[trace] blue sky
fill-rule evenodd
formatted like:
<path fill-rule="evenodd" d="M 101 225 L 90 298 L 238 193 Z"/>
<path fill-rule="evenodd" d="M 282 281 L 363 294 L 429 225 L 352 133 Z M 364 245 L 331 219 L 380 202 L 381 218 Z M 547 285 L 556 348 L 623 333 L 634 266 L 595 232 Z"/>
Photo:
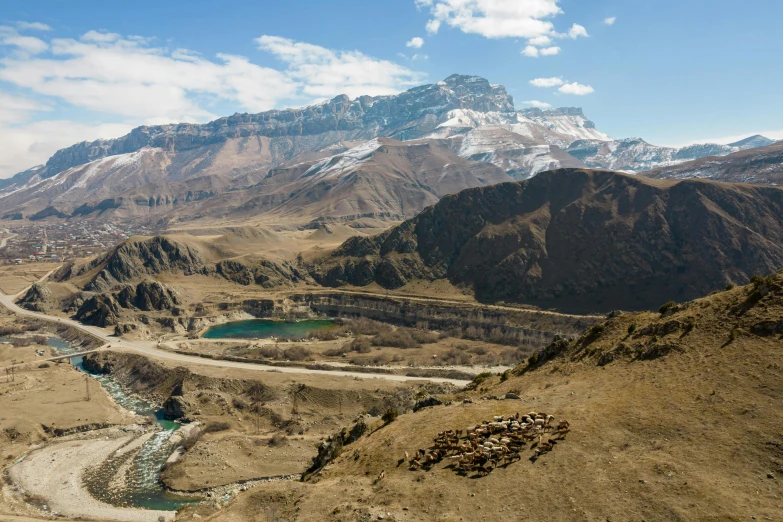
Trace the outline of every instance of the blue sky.
<path fill-rule="evenodd" d="M 228 3 L 201 0 L 112 2 L 79 0 L 4 0 L 0 16 L 0 157 L 0 178 L 44 161 L 55 150 L 81 140 L 119 136 L 136 125 L 182 121 L 202 122 L 230 113 L 303 105 L 339 94 L 383 94 L 442 79 L 453 73 L 476 74 L 506 86 L 520 109 L 528 102 L 582 107 L 599 129 L 616 138 L 639 136 L 654 144 L 675 145 L 707 141 L 725 141 L 759 132 L 783 140 L 783 106 L 781 102 L 783 36 L 779 28 L 783 5 L 779 0 L 747 0 L 741 4 L 726 0 L 408 0 L 376 1 L 340 0 L 236 1 Z"/>

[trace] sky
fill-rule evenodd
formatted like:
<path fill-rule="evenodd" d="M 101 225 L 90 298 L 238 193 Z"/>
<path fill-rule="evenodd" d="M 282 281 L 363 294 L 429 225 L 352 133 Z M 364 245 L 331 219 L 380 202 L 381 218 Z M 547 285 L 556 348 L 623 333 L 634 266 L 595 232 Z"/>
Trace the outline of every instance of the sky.
<path fill-rule="evenodd" d="M 488 0 L 235 0 L 229 3 L 199 0 L 113 2 L 86 0 L 2 0 L 0 24 L 0 179 L 43 162 L 56 150 L 84 140 L 117 137 L 140 125 L 180 122 L 206 122 L 224 115 L 306 105 L 346 93 L 350 96 L 391 94 L 425 83 L 434 83 L 454 73 L 479 75 L 506 87 L 518 107 L 582 107 L 597 128 L 615 138 L 640 137 L 653 144 L 675 146 L 704 142 L 725 143 L 757 133 L 783 140 L 783 32 L 779 29 L 783 6 L 779 0 Z"/>

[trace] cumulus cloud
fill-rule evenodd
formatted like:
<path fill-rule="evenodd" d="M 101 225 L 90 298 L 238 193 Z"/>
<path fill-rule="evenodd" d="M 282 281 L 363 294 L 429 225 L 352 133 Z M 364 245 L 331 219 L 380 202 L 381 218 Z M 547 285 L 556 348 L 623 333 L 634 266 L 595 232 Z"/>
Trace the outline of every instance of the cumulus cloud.
<path fill-rule="evenodd" d="M 406 47 L 418 49 L 422 47 L 424 45 L 424 41 L 423 38 L 419 37 L 413 37 L 412 39 L 407 42 L 406 43 Z"/>
<path fill-rule="evenodd" d="M 607 17 L 609 18 L 605 18 L 603 22 L 604 24 L 609 26 L 614 25 L 614 24 L 616 21 L 616 17 Z"/>
<path fill-rule="evenodd" d="M 522 50 L 522 54 L 526 56 L 536 58 L 540 56 L 550 56 L 559 54 L 561 48 L 556 46 L 543 48 L 540 49 L 532 45 L 528 45 Z"/>
<path fill-rule="evenodd" d="M 561 86 L 557 91 L 564 94 L 569 94 L 576 95 L 580 96 L 590 94 L 596 91 L 589 85 L 583 85 L 576 82 L 571 83 L 566 83 Z"/>
<path fill-rule="evenodd" d="M 547 108 L 551 108 L 551 104 L 544 102 L 536 100 L 530 100 L 528 101 L 524 101 L 523 104 L 529 105 L 533 107 L 544 109 Z"/>
<path fill-rule="evenodd" d="M 281 68 L 264 67 L 253 63 L 246 57 L 221 53 L 210 59 L 187 49 L 172 49 L 153 45 L 154 39 L 91 30 L 78 39 L 54 38 L 46 41 L 18 34 L 17 29 L 0 25 L 0 82 L 5 82 L 26 97 L 12 96 L 10 90 L 0 88 L 0 170 L 0 177 L 14 174 L 7 169 L 23 170 L 43 158 L 33 154 L 49 155 L 58 148 L 80 140 L 106 137 L 107 129 L 126 131 L 135 125 L 180 122 L 204 122 L 216 117 L 215 104 L 251 112 L 257 112 L 281 106 L 302 105 L 343 93 L 351 96 L 389 94 L 423 82 L 423 75 L 391 61 L 377 59 L 356 51 L 339 51 L 275 36 L 262 36 L 256 40 L 258 47 L 285 62 Z M 72 122 L 59 119 L 57 111 L 63 108 L 79 108 L 96 123 Z M 58 131 L 49 132 L 44 122 L 30 122 L 36 111 L 55 110 L 49 124 Z M 423 60 L 425 55 L 417 55 L 416 60 Z M 29 156 L 24 165 L 19 162 Z"/>
<path fill-rule="evenodd" d="M 532 85 L 536 87 L 545 88 L 563 85 L 564 81 L 558 77 L 553 77 L 549 78 L 538 78 L 534 79 L 529 82 Z"/>
<path fill-rule="evenodd" d="M 432 17 L 428 29 L 435 33 L 443 23 L 467 33 L 478 34 L 488 38 L 520 37 L 525 38 L 532 38 L 542 35 L 554 34 L 554 26 L 549 19 L 562 13 L 562 9 L 558 5 L 558 0 L 416 0 L 416 4 L 420 9 L 428 8 Z"/>
<path fill-rule="evenodd" d="M 421 10 L 428 10 L 431 16 L 426 27 L 428 34 L 436 34 L 443 24 L 456 28 L 465 33 L 476 34 L 489 38 L 525 38 L 528 44 L 522 49 L 522 54 L 529 57 L 549 56 L 558 54 L 561 49 L 552 45 L 553 39 L 588 37 L 588 33 L 584 26 L 575 23 L 566 33 L 558 32 L 551 20 L 564 12 L 558 5 L 561 0 L 415 0 L 416 6 Z"/>
<path fill-rule="evenodd" d="M 589 35 L 587 32 L 586 28 L 578 24 L 574 23 L 571 28 L 568 32 L 568 37 L 573 38 L 571 39 L 576 39 L 580 37 L 588 37 Z"/>

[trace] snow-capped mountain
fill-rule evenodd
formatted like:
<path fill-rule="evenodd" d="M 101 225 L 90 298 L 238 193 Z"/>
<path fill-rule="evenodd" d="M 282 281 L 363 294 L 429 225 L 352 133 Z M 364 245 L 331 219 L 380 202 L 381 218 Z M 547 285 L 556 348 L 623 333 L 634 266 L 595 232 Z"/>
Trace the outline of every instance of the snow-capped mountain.
<path fill-rule="evenodd" d="M 727 145 L 710 143 L 690 145 L 679 148 L 657 146 L 648 143 L 639 137 L 619 140 L 578 140 L 573 142 L 566 148 L 566 152 L 583 162 L 589 167 L 634 172 L 643 172 L 658 168 L 676 165 L 689 161 L 710 156 L 725 156 L 739 151 L 772 144 L 773 140 L 758 135 Z"/>
<path fill-rule="evenodd" d="M 783 142 L 772 143 L 774 144 L 756 148 L 747 148 L 725 156 L 710 156 L 671 166 L 660 167 L 644 173 L 644 176 L 661 179 L 680 179 L 699 178 L 719 181 L 777 185 L 783 184 Z M 755 143 L 762 143 L 760 139 Z"/>
<path fill-rule="evenodd" d="M 446 147 L 467 165 L 490 164 L 514 179 L 526 179 L 542 171 L 566 167 L 596 167 L 638 172 L 710 155 L 721 155 L 765 143 L 766 138 L 755 136 L 731 145 L 697 145 L 676 149 L 651 145 L 640 139 L 614 140 L 598 130 L 579 108 L 515 110 L 513 99 L 503 87 L 476 76 L 453 75 L 441 82 L 417 87 L 396 95 L 352 98 L 342 96 L 308 107 L 229 116 L 204 124 L 179 124 L 139 127 L 121 138 L 80 143 L 56 152 L 43 166 L 32 168 L 0 183 L 0 217 L 95 216 L 110 212 L 124 216 L 174 216 L 184 206 L 206 206 L 204 202 L 230 190 L 233 202 L 243 203 L 243 191 L 271 190 L 268 173 L 307 166 L 309 173 L 301 172 L 300 184 L 324 177 L 342 179 L 379 150 L 379 139 L 438 141 L 438 147 L 421 149 L 426 152 Z M 290 198 L 278 195 L 265 198 L 264 212 Z M 465 186 L 486 183 L 478 178 Z M 459 190 L 461 183 L 443 185 Z M 417 160 L 412 168 L 428 163 Z M 382 190 L 378 193 L 395 194 L 394 190 Z M 396 214 L 407 215 L 410 206 Z M 429 173 L 417 173 L 415 180 Z M 196 215 L 210 215 L 208 209 Z M 443 194 L 440 187 L 434 193 Z"/>

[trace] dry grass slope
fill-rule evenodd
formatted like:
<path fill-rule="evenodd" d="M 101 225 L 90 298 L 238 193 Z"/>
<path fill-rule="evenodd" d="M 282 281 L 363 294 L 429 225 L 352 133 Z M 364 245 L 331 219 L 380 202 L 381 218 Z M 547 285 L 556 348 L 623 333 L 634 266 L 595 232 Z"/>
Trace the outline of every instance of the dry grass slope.
<path fill-rule="evenodd" d="M 502 382 L 493 376 L 469 394 L 474 403 L 456 403 L 407 414 L 347 447 L 316 481 L 298 484 L 264 485 L 240 496 L 233 504 L 210 519 L 224 521 L 267 520 L 270 512 L 280 520 L 372 520 L 383 514 L 385 520 L 637 520 L 658 521 L 723 520 L 779 520 L 783 509 L 783 413 L 778 406 L 783 398 L 782 352 L 783 348 L 783 278 L 781 274 L 686 303 L 667 306 L 662 313 L 619 314 L 575 340 L 552 345 L 531 364 L 522 365 Z M 531 410 L 544 411 L 569 420 L 572 428 L 566 440 L 534 463 L 524 459 L 478 479 L 456 475 L 444 462 L 428 471 L 412 472 L 397 462 L 406 453 L 429 447 L 439 431 L 465 428 L 490 417 Z M 520 394 L 521 400 L 480 400 L 485 394 L 502 395 L 510 390 Z"/>

